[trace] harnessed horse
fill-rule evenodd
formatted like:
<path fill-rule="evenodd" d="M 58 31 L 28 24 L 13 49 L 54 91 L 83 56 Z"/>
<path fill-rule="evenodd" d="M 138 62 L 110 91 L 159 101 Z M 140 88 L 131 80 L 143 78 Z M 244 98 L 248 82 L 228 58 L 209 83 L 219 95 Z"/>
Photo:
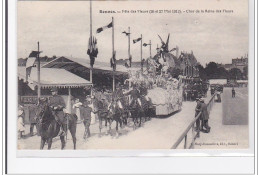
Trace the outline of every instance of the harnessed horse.
<path fill-rule="evenodd" d="M 120 136 L 119 135 L 118 128 L 118 124 L 120 124 L 121 129 L 122 127 L 124 115 L 122 114 L 124 114 L 124 110 L 122 109 L 122 105 L 120 101 L 119 100 L 115 100 L 111 102 L 108 108 L 108 115 L 107 120 L 109 124 L 109 131 L 111 135 L 111 126 L 113 121 L 117 122 L 116 123 L 116 137 Z"/>
<path fill-rule="evenodd" d="M 100 100 L 95 97 L 93 100 L 93 105 L 94 109 L 97 113 L 98 118 L 99 122 L 99 136 L 101 136 L 102 125 L 102 121 L 105 121 L 105 126 L 107 129 L 107 125 L 108 119 L 107 120 L 108 112 L 108 108 L 107 110 L 105 102 Z"/>
<path fill-rule="evenodd" d="M 56 121 L 52 110 L 47 101 L 48 100 L 40 100 L 39 103 L 37 123 L 37 129 L 39 132 L 40 137 L 41 135 L 41 142 L 40 149 L 43 149 L 46 141 L 47 141 L 48 145 L 48 149 L 51 149 L 52 142 L 53 138 L 58 136 L 60 129 L 61 124 L 57 121 Z M 64 118 L 67 122 L 66 128 L 64 128 L 66 132 L 69 130 L 73 139 L 74 149 L 76 149 L 76 133 L 77 119 L 76 115 L 66 114 Z M 64 136 L 62 135 L 60 136 L 61 142 L 61 149 L 64 149 L 66 144 Z"/>

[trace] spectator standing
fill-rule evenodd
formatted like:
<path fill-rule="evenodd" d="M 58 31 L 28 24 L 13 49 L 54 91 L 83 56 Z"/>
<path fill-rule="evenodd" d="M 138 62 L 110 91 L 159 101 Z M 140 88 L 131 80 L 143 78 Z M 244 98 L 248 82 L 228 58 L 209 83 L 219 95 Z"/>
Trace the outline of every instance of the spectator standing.
<path fill-rule="evenodd" d="M 30 127 L 30 136 L 33 136 L 34 127 L 36 127 L 37 121 L 37 108 L 38 108 L 36 104 L 33 104 L 28 107 L 29 111 L 29 115 Z"/>
<path fill-rule="evenodd" d="M 78 120 L 82 121 L 82 119 L 80 111 L 80 106 L 82 106 L 82 104 L 77 97 L 75 100 L 75 104 L 73 104 L 73 107 L 72 107 L 75 112 L 76 116 L 77 114 Z"/>
<path fill-rule="evenodd" d="M 201 113 L 202 111 L 201 118 L 202 122 L 201 126 L 201 130 L 204 132 L 209 133 L 211 128 L 208 124 L 209 116 L 208 109 L 207 111 L 207 106 L 204 101 L 203 99 L 200 100 L 201 104 Z M 203 129 L 204 126 L 206 130 Z"/>
<path fill-rule="evenodd" d="M 232 91 L 232 98 L 235 98 L 235 90 L 233 86 Z"/>
<path fill-rule="evenodd" d="M 195 118 L 201 111 L 201 103 L 199 98 L 196 99 L 197 104 L 195 110 Z M 198 137 L 199 136 L 200 126 L 200 118 L 202 117 L 199 117 L 196 121 L 196 125 L 195 129 L 198 133 Z"/>
<path fill-rule="evenodd" d="M 18 119 L 17 123 L 18 127 L 18 139 L 21 139 L 22 138 L 25 131 L 24 116 L 24 111 L 22 107 L 19 107 L 18 112 Z"/>

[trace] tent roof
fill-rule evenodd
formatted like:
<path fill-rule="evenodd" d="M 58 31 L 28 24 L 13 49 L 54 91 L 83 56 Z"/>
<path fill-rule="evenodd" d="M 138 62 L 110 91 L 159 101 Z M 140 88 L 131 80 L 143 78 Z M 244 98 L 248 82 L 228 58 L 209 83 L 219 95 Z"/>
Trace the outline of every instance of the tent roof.
<path fill-rule="evenodd" d="M 42 66 L 42 67 L 47 68 L 60 68 L 65 69 L 69 71 L 76 69 L 80 71 L 86 71 L 86 69 L 90 69 L 91 65 L 90 67 L 89 59 L 85 58 L 72 58 L 64 57 L 60 57 L 53 60 L 51 61 Z M 110 68 L 110 63 L 95 61 L 94 67 L 93 68 L 93 72 L 99 72 L 112 73 L 113 72 L 111 66 Z M 118 65 L 117 64 L 115 73 L 118 74 L 127 73 L 129 69 L 139 69 L 137 68 L 126 68 L 126 67 L 122 65 Z"/>
<path fill-rule="evenodd" d="M 90 82 L 82 78 L 63 69 L 51 68 L 41 68 L 40 73 L 40 77 L 41 87 L 45 88 L 52 87 L 61 87 L 65 88 L 70 87 L 84 87 L 92 85 Z M 34 86 L 38 85 L 37 78 L 37 71 L 36 67 L 33 67 L 31 71 L 30 77 L 28 77 L 28 81 L 30 86 Z M 26 79 L 26 68 L 24 67 L 18 67 L 18 75 L 19 79 Z"/>

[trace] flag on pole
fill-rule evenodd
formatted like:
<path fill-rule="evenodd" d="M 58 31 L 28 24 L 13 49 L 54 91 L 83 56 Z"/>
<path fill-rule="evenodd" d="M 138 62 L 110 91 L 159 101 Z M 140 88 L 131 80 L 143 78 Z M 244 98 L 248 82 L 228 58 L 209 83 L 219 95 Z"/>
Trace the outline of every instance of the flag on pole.
<path fill-rule="evenodd" d="M 143 43 L 144 48 L 145 47 L 151 44 Z"/>
<path fill-rule="evenodd" d="M 127 36 L 131 34 L 125 31 L 121 32 L 123 33 Z"/>
<path fill-rule="evenodd" d="M 142 40 L 141 36 L 140 38 L 138 38 L 134 40 L 133 41 L 134 45 L 137 41 L 138 42 Z"/>
<path fill-rule="evenodd" d="M 111 68 L 113 68 L 114 72 L 116 69 L 116 51 L 114 51 L 113 56 L 110 60 Z"/>
<path fill-rule="evenodd" d="M 112 22 L 110 23 L 106 26 L 105 26 L 98 28 L 96 32 L 99 33 L 108 28 L 109 28 L 113 27 L 113 23 Z"/>
<path fill-rule="evenodd" d="M 36 51 L 32 51 L 29 55 L 29 56 L 26 63 L 26 81 L 28 81 L 28 77 L 30 77 L 32 67 L 34 66 L 35 62 L 37 57 L 40 52 Z"/>
<path fill-rule="evenodd" d="M 93 67 L 95 60 L 95 59 L 97 56 L 98 52 L 97 43 L 97 39 L 93 36 L 89 38 L 89 43 L 87 53 L 90 57 L 90 63 L 92 67 Z"/>
<path fill-rule="evenodd" d="M 177 50 L 177 48 L 174 48 L 169 51 L 170 52 Z"/>

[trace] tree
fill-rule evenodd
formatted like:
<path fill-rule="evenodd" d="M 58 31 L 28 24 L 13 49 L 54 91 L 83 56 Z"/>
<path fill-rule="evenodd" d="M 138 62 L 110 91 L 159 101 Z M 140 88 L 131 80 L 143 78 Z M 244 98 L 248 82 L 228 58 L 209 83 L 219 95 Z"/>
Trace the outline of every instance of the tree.
<path fill-rule="evenodd" d="M 207 80 L 208 78 L 207 74 L 204 67 L 202 65 L 198 65 L 197 67 L 199 70 L 199 77 L 203 80 Z"/>
<path fill-rule="evenodd" d="M 218 73 L 218 67 L 216 63 L 214 62 L 209 62 L 211 63 L 207 64 L 205 70 L 208 78 L 218 78 L 217 71 Z"/>
<path fill-rule="evenodd" d="M 246 78 L 244 79 L 248 79 L 248 66 L 246 65 L 243 69 L 243 76 Z"/>
<path fill-rule="evenodd" d="M 219 67 L 217 70 L 216 76 L 217 74 L 218 78 L 225 79 L 229 79 L 230 76 L 228 71 L 223 67 Z"/>
<path fill-rule="evenodd" d="M 229 71 L 230 79 L 233 79 L 238 80 L 243 79 L 243 75 L 240 69 L 236 68 L 233 68 Z"/>

